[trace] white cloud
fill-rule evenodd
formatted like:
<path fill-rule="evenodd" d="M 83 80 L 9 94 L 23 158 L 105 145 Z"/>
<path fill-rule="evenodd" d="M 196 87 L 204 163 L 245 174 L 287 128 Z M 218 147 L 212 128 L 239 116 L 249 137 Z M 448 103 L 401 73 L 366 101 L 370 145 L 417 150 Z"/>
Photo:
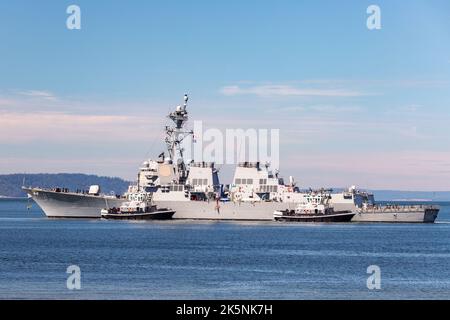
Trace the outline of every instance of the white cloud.
<path fill-rule="evenodd" d="M 224 95 L 228 96 L 243 95 L 270 96 L 310 96 L 333 97 L 355 97 L 365 95 L 364 93 L 354 90 L 330 88 L 301 88 L 288 85 L 278 85 L 272 84 L 270 85 L 262 85 L 246 87 L 242 87 L 238 85 L 225 86 L 219 91 Z"/>
<path fill-rule="evenodd" d="M 48 91 L 34 90 L 29 90 L 25 91 L 22 91 L 18 92 L 20 95 L 47 100 L 55 101 L 57 99 L 56 95 Z"/>
<path fill-rule="evenodd" d="M 353 113 L 360 112 L 364 109 L 358 106 L 346 105 L 338 106 L 340 105 L 327 105 L 320 105 L 290 106 L 273 108 L 267 109 L 266 113 L 270 114 L 274 114 L 274 113 L 278 114 L 282 113 L 284 114 L 288 113 L 293 115 L 300 112 L 304 115 L 307 114 L 317 113 L 320 114 L 332 114 L 336 113 L 337 114 L 346 113 L 347 118 L 349 113 Z"/>
<path fill-rule="evenodd" d="M 0 143 L 22 143 L 38 141 L 44 141 L 47 143 L 76 141 L 105 142 L 122 141 L 120 142 L 139 141 L 143 137 L 152 136 L 152 131 L 157 129 L 160 123 L 154 119 L 140 116 L 108 115 L 87 115 L 56 113 L 24 113 L 0 112 Z"/>

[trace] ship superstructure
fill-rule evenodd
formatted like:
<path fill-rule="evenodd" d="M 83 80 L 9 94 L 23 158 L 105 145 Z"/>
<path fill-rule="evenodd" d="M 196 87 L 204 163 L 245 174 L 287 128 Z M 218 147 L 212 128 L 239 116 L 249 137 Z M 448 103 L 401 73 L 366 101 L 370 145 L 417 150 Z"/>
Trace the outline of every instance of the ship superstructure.
<path fill-rule="evenodd" d="M 188 97 L 184 96 L 184 106 L 179 106 L 169 116 L 174 125 L 165 127 L 167 151 L 160 154 L 158 160 L 151 159 L 144 162 L 141 167 L 138 174 L 138 187 L 148 192 L 152 192 L 154 202 L 159 206 L 174 208 L 176 212 L 173 218 L 196 219 L 251 220 L 273 220 L 273 210 L 279 208 L 290 208 L 294 203 L 284 202 L 278 194 L 284 187 L 283 180 L 274 175 L 269 171 L 267 165 L 263 170 L 258 163 L 245 162 L 238 165 L 236 169 L 234 181 L 227 189 L 220 182 L 217 168 L 213 162 L 185 162 L 181 141 L 194 133 L 184 127 L 188 119 L 187 105 Z"/>

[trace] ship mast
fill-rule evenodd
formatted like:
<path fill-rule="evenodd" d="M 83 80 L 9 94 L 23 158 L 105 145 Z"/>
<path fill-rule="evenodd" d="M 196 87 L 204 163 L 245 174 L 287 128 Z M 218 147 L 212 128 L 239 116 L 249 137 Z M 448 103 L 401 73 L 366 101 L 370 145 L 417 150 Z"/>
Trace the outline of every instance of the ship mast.
<path fill-rule="evenodd" d="M 170 113 L 168 117 L 174 122 L 175 126 L 166 126 L 165 128 L 166 136 L 165 140 L 167 148 L 169 158 L 175 165 L 176 170 L 180 181 L 178 182 L 182 183 L 187 176 L 187 170 L 186 166 L 184 162 L 183 154 L 184 150 L 181 146 L 181 142 L 187 137 L 194 134 L 192 130 L 189 131 L 184 129 L 184 125 L 188 120 L 187 104 L 188 100 L 188 96 L 186 93 L 184 96 L 184 104 L 181 106 L 177 106 L 175 111 Z"/>

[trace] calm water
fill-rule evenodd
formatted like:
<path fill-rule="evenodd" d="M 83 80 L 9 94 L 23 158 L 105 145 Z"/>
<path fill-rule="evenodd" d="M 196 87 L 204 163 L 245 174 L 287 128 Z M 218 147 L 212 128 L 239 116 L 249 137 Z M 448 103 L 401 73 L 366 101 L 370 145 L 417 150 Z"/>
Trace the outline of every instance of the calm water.
<path fill-rule="evenodd" d="M 351 224 L 305 225 L 273 223 L 197 222 L 189 221 L 147 222 L 127 222 L 92 220 L 54 220 L 46 218 L 35 204 L 30 212 L 26 210 L 26 201 L 0 200 L 0 298 L 29 299 L 278 299 L 423 299 L 450 299 L 450 203 L 443 203 L 438 223 L 433 225 L 417 224 Z M 66 267 L 74 264 L 81 268 L 81 291 L 71 291 L 66 288 Z M 369 291 L 366 286 L 368 265 L 378 265 L 381 269 L 381 291 Z"/>

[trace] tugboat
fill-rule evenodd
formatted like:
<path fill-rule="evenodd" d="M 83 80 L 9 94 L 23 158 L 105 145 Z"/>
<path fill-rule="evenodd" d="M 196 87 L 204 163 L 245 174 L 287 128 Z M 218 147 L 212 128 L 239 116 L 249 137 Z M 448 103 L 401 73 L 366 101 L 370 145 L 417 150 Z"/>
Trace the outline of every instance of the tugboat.
<path fill-rule="evenodd" d="M 312 191 L 305 197 L 305 201 L 301 203 L 293 210 L 289 210 L 275 211 L 273 215 L 276 221 L 306 222 L 350 222 L 353 217 L 356 213 L 349 210 L 335 211 L 331 205 L 330 207 L 331 194 L 325 190 L 321 190 L 317 192 Z"/>
<path fill-rule="evenodd" d="M 153 205 L 151 194 L 146 192 L 134 192 L 128 194 L 128 201 L 123 203 L 119 208 L 114 207 L 112 208 L 106 208 L 101 210 L 101 217 L 107 219 L 136 220 L 166 220 L 171 219 L 175 212 L 169 208 L 158 208 L 154 203 Z"/>

